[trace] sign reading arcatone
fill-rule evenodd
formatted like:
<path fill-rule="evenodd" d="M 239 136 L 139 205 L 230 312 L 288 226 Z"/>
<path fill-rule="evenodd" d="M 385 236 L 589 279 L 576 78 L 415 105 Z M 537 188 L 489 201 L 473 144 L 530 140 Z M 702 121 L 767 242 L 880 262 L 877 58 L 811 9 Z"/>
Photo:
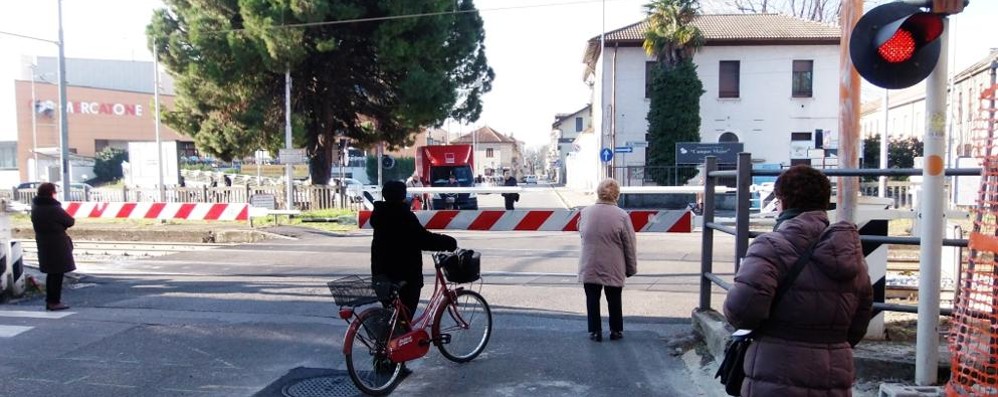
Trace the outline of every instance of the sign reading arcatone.
<path fill-rule="evenodd" d="M 107 115 L 125 117 L 143 117 L 143 109 L 142 105 L 136 104 L 112 103 L 81 101 L 68 101 L 66 111 L 71 114 Z M 46 101 L 38 101 L 35 107 L 37 112 L 43 114 L 50 114 L 56 110 L 57 105 L 54 101 L 48 100 Z"/>

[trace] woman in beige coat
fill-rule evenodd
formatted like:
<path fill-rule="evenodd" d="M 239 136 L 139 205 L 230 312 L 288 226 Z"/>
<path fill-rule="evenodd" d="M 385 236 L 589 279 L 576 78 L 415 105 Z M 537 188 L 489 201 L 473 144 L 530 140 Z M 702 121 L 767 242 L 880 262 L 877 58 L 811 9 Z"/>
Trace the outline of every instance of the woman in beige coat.
<path fill-rule="evenodd" d="M 636 243 L 635 232 L 628 214 L 617 206 L 620 188 L 614 179 L 604 179 L 597 187 L 598 202 L 582 210 L 578 222 L 582 242 L 581 246 L 582 250 L 579 262 L 579 279 L 584 285 L 587 301 L 588 329 L 591 341 L 602 342 L 602 326 L 600 312 L 601 291 L 605 289 L 609 314 L 610 340 L 617 340 L 622 338 L 623 325 L 621 295 L 625 278 L 636 274 Z"/>

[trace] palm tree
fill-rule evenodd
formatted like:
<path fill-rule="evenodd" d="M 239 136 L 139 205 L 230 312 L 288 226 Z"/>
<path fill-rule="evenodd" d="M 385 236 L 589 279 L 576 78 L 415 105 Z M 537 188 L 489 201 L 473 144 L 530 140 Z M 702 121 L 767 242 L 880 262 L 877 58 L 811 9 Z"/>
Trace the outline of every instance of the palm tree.
<path fill-rule="evenodd" d="M 692 25 L 693 18 L 699 13 L 699 0 L 653 0 L 645 6 L 648 23 L 648 28 L 645 34 L 644 48 L 649 55 L 654 55 L 663 69 L 670 70 L 685 60 L 691 60 L 694 52 L 698 50 L 703 44 L 703 37 L 698 28 Z"/>

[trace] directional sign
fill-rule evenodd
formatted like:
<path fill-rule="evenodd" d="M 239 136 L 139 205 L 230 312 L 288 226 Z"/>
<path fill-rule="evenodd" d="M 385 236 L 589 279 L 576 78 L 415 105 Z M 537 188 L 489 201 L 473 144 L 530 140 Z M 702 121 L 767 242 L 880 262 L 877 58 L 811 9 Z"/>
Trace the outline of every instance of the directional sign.
<path fill-rule="evenodd" d="M 633 147 L 629 146 L 624 146 L 620 147 L 615 147 L 615 152 L 618 153 L 632 153 L 633 151 Z"/>
<path fill-rule="evenodd" d="M 609 148 L 603 148 L 600 152 L 600 159 L 604 162 L 609 162 L 612 160 L 613 156 L 613 151 Z"/>

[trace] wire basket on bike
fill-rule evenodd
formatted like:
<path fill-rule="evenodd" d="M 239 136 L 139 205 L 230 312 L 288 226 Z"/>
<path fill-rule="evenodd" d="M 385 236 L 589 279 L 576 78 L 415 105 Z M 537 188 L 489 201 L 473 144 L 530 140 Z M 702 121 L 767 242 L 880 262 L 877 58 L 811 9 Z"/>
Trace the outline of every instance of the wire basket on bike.
<path fill-rule="evenodd" d="M 372 285 L 372 277 L 355 276 L 343 277 L 333 281 L 328 282 L 327 284 L 336 304 L 340 306 L 360 306 L 377 302 L 379 299 Z"/>

